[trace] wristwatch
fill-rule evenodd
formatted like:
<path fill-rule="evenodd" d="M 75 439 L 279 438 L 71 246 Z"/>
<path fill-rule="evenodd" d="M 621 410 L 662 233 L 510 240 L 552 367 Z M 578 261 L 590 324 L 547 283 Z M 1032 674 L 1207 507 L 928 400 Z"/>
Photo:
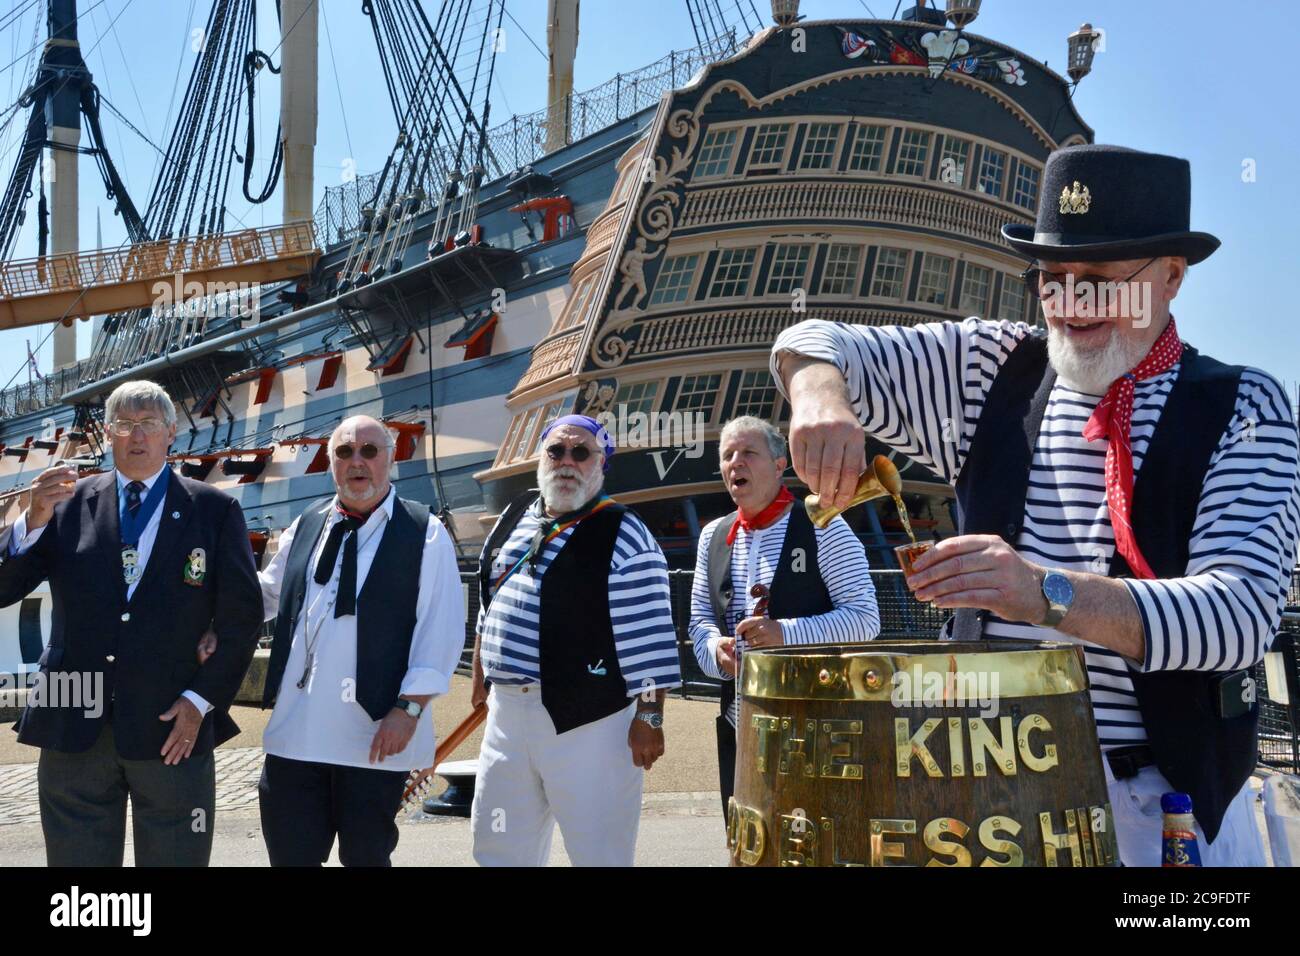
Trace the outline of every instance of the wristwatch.
<path fill-rule="evenodd" d="M 1070 610 L 1075 596 L 1073 586 L 1066 576 L 1056 571 L 1048 571 L 1043 579 L 1041 590 L 1048 603 L 1048 610 L 1040 625 L 1046 627 L 1056 627 Z"/>
<path fill-rule="evenodd" d="M 638 711 L 635 715 L 635 719 L 640 720 L 644 722 L 654 729 L 661 729 L 663 724 L 663 713 L 655 711 Z"/>
<path fill-rule="evenodd" d="M 394 706 L 403 711 L 413 718 L 419 718 L 423 711 L 423 707 L 419 703 L 402 699 L 398 699 Z"/>

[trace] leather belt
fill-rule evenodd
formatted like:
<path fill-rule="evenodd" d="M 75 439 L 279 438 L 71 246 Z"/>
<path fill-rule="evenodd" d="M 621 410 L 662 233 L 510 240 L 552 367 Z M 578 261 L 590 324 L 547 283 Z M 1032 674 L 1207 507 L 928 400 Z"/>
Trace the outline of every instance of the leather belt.
<path fill-rule="evenodd" d="M 1106 752 L 1105 756 L 1111 768 L 1114 778 L 1118 780 L 1127 779 L 1136 776 L 1143 768 L 1156 765 L 1154 754 L 1150 747 L 1146 744 L 1114 748 Z"/>

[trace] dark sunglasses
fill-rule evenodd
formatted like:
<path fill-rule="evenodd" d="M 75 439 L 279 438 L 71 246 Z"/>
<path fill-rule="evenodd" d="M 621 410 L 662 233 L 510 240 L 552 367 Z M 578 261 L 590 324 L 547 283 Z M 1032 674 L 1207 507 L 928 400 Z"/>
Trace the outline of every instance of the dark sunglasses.
<path fill-rule="evenodd" d="M 569 448 L 561 444 L 555 444 L 547 447 L 545 452 L 549 459 L 557 462 L 563 460 L 567 450 L 575 463 L 581 463 L 585 461 L 591 456 L 592 452 L 590 448 L 580 445 Z"/>
<path fill-rule="evenodd" d="M 374 459 L 379 453 L 379 447 L 372 443 L 365 443 L 357 449 L 363 459 L 370 460 Z M 354 452 L 353 446 L 346 444 L 335 447 L 334 456 L 340 460 L 348 460 L 353 456 Z"/>
<path fill-rule="evenodd" d="M 1021 276 L 1031 294 L 1040 300 L 1049 296 L 1053 292 L 1048 288 L 1053 282 L 1063 292 L 1070 274 L 1050 272 L 1037 267 L 1030 267 Z M 1154 257 L 1129 276 L 1121 278 L 1115 278 L 1091 274 L 1074 276 L 1073 285 L 1076 295 L 1089 295 L 1096 299 L 1099 293 L 1097 288 L 1108 283 L 1118 285 L 1129 282 L 1155 262 Z"/>
<path fill-rule="evenodd" d="M 767 586 L 760 583 L 752 586 L 749 593 L 751 597 L 757 599 L 752 614 L 755 617 L 767 617 L 770 594 Z"/>

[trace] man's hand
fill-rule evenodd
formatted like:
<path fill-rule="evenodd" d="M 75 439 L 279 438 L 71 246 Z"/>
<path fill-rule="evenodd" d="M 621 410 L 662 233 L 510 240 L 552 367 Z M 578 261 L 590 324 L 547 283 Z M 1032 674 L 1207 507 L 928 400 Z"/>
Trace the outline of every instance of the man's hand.
<path fill-rule="evenodd" d="M 55 505 L 72 497 L 78 475 L 77 468 L 69 466 L 53 466 L 40 473 L 32 483 L 29 506 L 26 513 L 26 522 L 28 533 L 43 527 L 51 519 Z"/>
<path fill-rule="evenodd" d="M 865 467 L 864 432 L 850 405 L 844 380 L 838 369 L 829 363 L 795 355 L 786 355 L 782 364 L 791 401 L 790 448 L 795 472 L 819 498 L 821 502 L 842 510 L 848 506 L 856 489 L 858 479 Z"/>
<path fill-rule="evenodd" d="M 663 730 L 650 727 L 647 723 L 634 716 L 629 730 L 628 744 L 632 752 L 634 766 L 650 770 L 655 761 L 665 753 L 665 744 Z"/>
<path fill-rule="evenodd" d="M 395 707 L 384 718 L 372 741 L 369 756 L 369 763 L 383 762 L 385 758 L 401 752 L 407 746 L 419 723 L 419 719 L 411 716 L 405 711 Z"/>
<path fill-rule="evenodd" d="M 215 652 L 218 645 L 218 640 L 215 631 L 209 629 L 200 639 L 196 648 L 198 662 L 201 667 Z"/>
<path fill-rule="evenodd" d="M 724 637 L 719 642 L 716 648 L 716 660 L 720 671 L 725 677 L 734 678 L 737 672 L 736 642 L 734 637 Z"/>
<path fill-rule="evenodd" d="M 932 601 L 941 608 L 969 607 L 988 610 L 1007 621 L 1040 624 L 1049 607 L 1041 589 L 1044 569 L 1026 560 L 1000 537 L 992 535 L 965 535 L 944 539 L 914 561 L 915 573 L 906 581 L 919 601 Z"/>
<path fill-rule="evenodd" d="M 161 754 L 165 765 L 174 765 L 191 755 L 203 717 L 196 706 L 182 695 L 167 711 L 160 715 L 160 720 L 175 722 L 162 748 Z"/>
<path fill-rule="evenodd" d="M 472 659 L 472 675 L 471 706 L 476 708 L 487 701 L 487 690 L 485 682 L 485 676 L 481 661 L 479 650 L 479 639 L 476 635 L 476 641 Z"/>
<path fill-rule="evenodd" d="M 749 617 L 739 622 L 736 627 L 736 636 L 745 642 L 745 646 L 752 649 L 781 646 L 785 644 L 783 627 L 779 621 L 764 617 Z"/>

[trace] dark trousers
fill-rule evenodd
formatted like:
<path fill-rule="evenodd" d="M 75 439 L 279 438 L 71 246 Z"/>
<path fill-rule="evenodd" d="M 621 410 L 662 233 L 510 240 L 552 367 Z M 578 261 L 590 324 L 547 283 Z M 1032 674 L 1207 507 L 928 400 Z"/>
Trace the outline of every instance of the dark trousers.
<path fill-rule="evenodd" d="M 726 719 L 725 715 L 719 715 L 716 723 L 719 776 L 724 825 L 727 821 L 729 801 L 734 792 L 734 785 L 736 754 L 736 732 Z"/>
<path fill-rule="evenodd" d="M 345 867 L 359 866 L 390 867 L 390 856 L 398 842 L 399 834 L 395 820 L 408 776 L 407 772 L 353 767 L 289 759 L 267 754 L 258 788 L 262 830 L 272 866 L 319 866 L 327 861 L 337 834 L 340 860 Z"/>
<path fill-rule="evenodd" d="M 208 866 L 211 853 L 215 806 L 215 762 L 212 752 L 167 767 L 160 758 L 127 761 L 117 753 L 111 726 L 108 722 L 91 749 L 80 753 L 65 753 L 42 747 L 38 765 L 38 788 L 41 819 L 48 866 L 115 867 L 123 865 L 128 795 L 132 811 L 135 866 Z"/>

